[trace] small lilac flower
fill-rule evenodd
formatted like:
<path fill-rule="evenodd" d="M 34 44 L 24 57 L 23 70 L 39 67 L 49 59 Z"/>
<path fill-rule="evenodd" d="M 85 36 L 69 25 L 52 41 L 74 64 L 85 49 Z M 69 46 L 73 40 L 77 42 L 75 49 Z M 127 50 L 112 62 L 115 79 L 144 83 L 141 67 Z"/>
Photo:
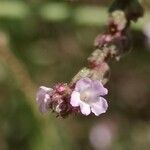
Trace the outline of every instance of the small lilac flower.
<path fill-rule="evenodd" d="M 98 116 L 103 113 L 105 113 L 108 107 L 107 101 L 102 97 L 101 96 L 107 95 L 108 91 L 106 88 L 104 88 L 101 82 L 97 80 L 93 80 L 89 78 L 81 78 L 76 84 L 74 91 L 72 92 L 70 104 L 74 107 L 80 106 L 81 113 L 85 115 L 89 115 L 91 112 L 91 111 L 97 116 Z"/>
<path fill-rule="evenodd" d="M 43 113 L 48 111 L 50 102 L 51 102 L 51 98 L 50 97 L 52 93 L 53 89 L 42 86 L 41 86 L 38 91 L 36 96 L 36 100 L 39 106 L 39 110 Z"/>

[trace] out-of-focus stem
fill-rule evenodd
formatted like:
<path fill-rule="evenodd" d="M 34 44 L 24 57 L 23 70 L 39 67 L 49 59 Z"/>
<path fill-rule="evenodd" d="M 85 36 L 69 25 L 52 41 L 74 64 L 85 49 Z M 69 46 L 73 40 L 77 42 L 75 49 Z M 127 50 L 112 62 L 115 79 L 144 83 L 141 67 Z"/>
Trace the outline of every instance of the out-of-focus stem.
<path fill-rule="evenodd" d="M 38 114 L 37 107 L 36 107 L 34 99 L 35 99 L 35 95 L 36 87 L 35 83 L 33 83 L 31 79 L 29 74 L 28 73 L 26 68 L 22 62 L 16 58 L 16 57 L 11 51 L 9 48 L 9 43 L 8 39 L 4 33 L 0 33 L 0 58 L 3 63 L 7 64 L 8 67 L 12 73 L 18 83 L 20 90 L 22 90 L 26 97 L 26 99 L 29 105 L 33 107 L 33 110 L 34 114 Z"/>

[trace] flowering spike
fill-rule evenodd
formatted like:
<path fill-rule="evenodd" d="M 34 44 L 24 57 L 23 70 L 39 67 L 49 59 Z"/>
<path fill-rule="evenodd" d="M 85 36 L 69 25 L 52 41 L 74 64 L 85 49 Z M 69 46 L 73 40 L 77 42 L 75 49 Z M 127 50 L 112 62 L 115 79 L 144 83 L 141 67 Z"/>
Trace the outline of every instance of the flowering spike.
<path fill-rule="evenodd" d="M 129 31 L 129 26 L 131 21 L 134 21 L 141 17 L 143 13 L 142 8 L 136 0 L 130 1 L 132 0 L 116 0 L 110 9 L 110 13 L 109 18 L 107 23 L 107 27 L 106 31 L 102 34 L 98 35 L 95 40 L 94 45 L 96 48 L 93 53 L 89 56 L 87 60 L 88 62 L 88 66 L 81 69 L 73 78 L 69 84 L 65 83 L 60 83 L 56 84 L 53 88 L 49 88 L 41 86 L 38 91 L 36 100 L 38 104 L 39 108 L 41 112 L 46 112 L 51 110 L 57 114 L 57 116 L 65 117 L 72 114 L 80 113 L 87 116 L 92 113 L 96 116 L 106 112 L 108 107 L 108 103 L 103 96 L 107 94 L 108 90 L 104 88 L 104 84 L 106 84 L 108 80 L 109 67 L 108 63 L 110 59 L 114 58 L 118 61 L 124 53 L 130 49 L 131 45 Z M 132 5 L 135 3 L 137 5 Z"/>

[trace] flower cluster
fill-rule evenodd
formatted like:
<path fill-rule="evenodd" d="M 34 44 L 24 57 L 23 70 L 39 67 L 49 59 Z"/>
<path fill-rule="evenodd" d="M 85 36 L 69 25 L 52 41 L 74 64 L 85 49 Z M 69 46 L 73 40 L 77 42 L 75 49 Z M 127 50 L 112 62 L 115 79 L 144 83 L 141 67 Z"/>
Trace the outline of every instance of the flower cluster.
<path fill-rule="evenodd" d="M 36 99 L 39 106 L 39 108 L 42 113 L 47 112 L 51 109 L 52 110 L 57 113 L 58 116 L 60 116 L 64 117 L 72 113 L 80 113 L 80 112 L 84 115 L 89 115 L 92 111 L 97 117 L 101 114 L 106 112 L 108 106 L 107 102 L 102 96 L 106 95 L 108 93 L 107 89 L 103 86 L 101 82 L 97 80 L 93 80 L 89 78 L 82 78 L 73 86 L 69 86 L 66 84 L 57 84 L 53 89 L 42 86 L 38 90 Z"/>
<path fill-rule="evenodd" d="M 104 33 L 97 36 L 95 40 L 94 45 L 98 48 L 100 48 L 104 46 L 110 48 L 110 45 L 115 47 L 115 51 L 112 51 L 114 52 L 110 54 L 114 56 L 117 58 L 123 55 L 124 53 L 129 51 L 131 46 L 131 41 L 130 36 L 128 30 L 128 25 L 129 23 L 124 12 L 120 10 L 115 10 L 117 11 L 112 12 L 109 17 L 107 25 L 107 29 Z"/>
<path fill-rule="evenodd" d="M 117 0 L 114 4 L 110 10 L 110 15 L 108 20 L 107 27 L 106 31 L 102 34 L 98 35 L 95 40 L 94 44 L 96 48 L 93 53 L 89 56 L 87 60 L 88 62 L 88 66 L 81 69 L 73 78 L 69 84 L 65 83 L 60 83 L 56 84 L 53 88 L 49 88 L 42 86 L 39 89 L 37 93 L 36 100 L 39 106 L 39 110 L 43 113 L 50 111 L 55 112 L 58 116 L 65 117 L 69 115 L 69 114 L 73 114 L 80 113 L 87 116 L 92 113 L 97 116 L 107 111 L 108 105 L 107 101 L 105 100 L 103 96 L 107 95 L 108 91 L 104 86 L 108 80 L 109 74 L 109 67 L 108 63 L 111 58 L 115 58 L 118 60 L 124 53 L 130 49 L 131 45 L 129 32 L 129 28 L 130 22 L 135 20 L 142 15 L 142 11 L 138 14 L 138 9 L 134 10 L 130 9 L 125 9 L 132 6 L 133 6 L 130 0 L 124 3 L 126 6 L 117 10 L 115 9 L 116 3 L 122 4 L 122 0 Z M 139 8 L 139 4 L 137 6 L 136 8 Z M 130 3 L 129 7 L 127 3 Z M 121 4 L 117 6 L 122 6 Z"/>
<path fill-rule="evenodd" d="M 44 113 L 49 111 L 50 110 L 54 111 L 55 112 L 59 115 L 63 117 L 64 117 L 70 113 L 71 113 L 73 109 L 72 108 L 68 100 L 70 97 L 72 90 L 68 85 L 63 83 L 58 83 L 60 84 L 56 84 L 53 88 L 50 88 L 42 86 L 39 89 L 37 93 L 36 100 L 39 107 L 40 112 Z"/>
<path fill-rule="evenodd" d="M 70 84 L 62 83 L 56 84 L 53 88 L 41 87 L 37 93 L 37 101 L 39 108 L 41 112 L 46 112 L 50 110 L 54 111 L 58 116 L 65 117 L 69 115 L 69 114 L 73 114 L 80 113 L 84 115 L 88 115 L 92 113 L 97 116 L 103 113 L 105 113 L 108 107 L 107 101 L 103 97 L 109 92 L 103 85 L 108 81 L 109 67 L 108 62 L 109 58 L 116 57 L 122 49 L 119 44 L 124 46 L 125 41 L 122 39 L 126 39 L 125 33 L 124 31 L 126 27 L 127 21 L 125 15 L 122 11 L 114 11 L 110 16 L 108 23 L 108 27 L 107 32 L 102 35 L 99 35 L 96 39 L 95 46 L 97 47 L 95 51 L 89 56 L 87 60 L 88 62 L 88 66 L 82 69 L 75 75 Z"/>

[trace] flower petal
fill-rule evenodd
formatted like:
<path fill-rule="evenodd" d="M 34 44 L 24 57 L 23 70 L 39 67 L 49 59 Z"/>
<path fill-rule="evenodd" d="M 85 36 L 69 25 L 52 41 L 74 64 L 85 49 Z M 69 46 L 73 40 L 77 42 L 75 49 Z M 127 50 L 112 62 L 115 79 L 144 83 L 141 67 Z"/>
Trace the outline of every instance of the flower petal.
<path fill-rule="evenodd" d="M 70 104 L 74 107 L 75 107 L 79 106 L 80 98 L 80 93 L 79 92 L 73 91 L 71 95 L 71 97 Z"/>
<path fill-rule="evenodd" d="M 80 100 L 80 104 L 78 105 L 80 105 L 81 113 L 87 116 L 88 115 L 91 113 L 90 105 L 81 101 Z"/>
<path fill-rule="evenodd" d="M 39 106 L 40 111 L 43 113 L 48 111 L 47 106 L 47 105 L 50 101 L 50 96 L 53 89 L 42 86 L 41 86 L 38 91 L 36 96 L 36 100 Z"/>
<path fill-rule="evenodd" d="M 92 88 L 97 96 L 103 95 L 102 96 L 107 94 L 108 92 L 109 91 L 105 88 L 104 87 L 102 83 L 98 80 L 94 80 L 92 83 Z"/>
<path fill-rule="evenodd" d="M 80 79 L 79 81 L 77 81 L 75 89 L 75 91 L 79 91 L 77 92 L 82 91 L 90 87 L 92 80 L 89 78 L 84 78 Z"/>
<path fill-rule="evenodd" d="M 96 102 L 91 104 L 91 109 L 93 113 L 97 116 L 98 116 L 103 113 L 105 113 L 108 107 L 108 104 L 106 100 L 102 97 L 101 98 L 100 96 L 99 101 Z"/>

